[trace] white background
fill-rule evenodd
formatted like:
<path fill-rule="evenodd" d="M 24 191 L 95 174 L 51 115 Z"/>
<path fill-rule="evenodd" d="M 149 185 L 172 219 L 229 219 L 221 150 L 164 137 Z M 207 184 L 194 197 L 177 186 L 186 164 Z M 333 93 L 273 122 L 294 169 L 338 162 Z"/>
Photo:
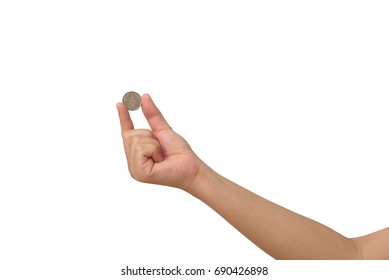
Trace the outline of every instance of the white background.
<path fill-rule="evenodd" d="M 123 151 L 115 105 L 127 90 L 150 94 L 173 128 L 187 139 L 196 153 L 219 173 L 266 198 L 320 222 L 349 237 L 362 235 L 387 227 L 389 207 L 387 200 L 389 157 L 389 65 L 389 5 L 384 1 L 1 1 L 0 6 L 0 263 L 0 279 L 124 279 L 119 270 L 127 266 L 167 267 L 172 266 L 214 268 L 218 266 L 269 266 L 272 272 L 268 279 L 311 279 L 313 273 L 318 280 L 341 275 L 383 276 L 388 274 L 388 262 L 276 262 L 251 243 L 203 203 L 176 189 L 138 183 L 129 176 Z M 140 110 L 133 113 L 136 127 L 148 127 Z"/>

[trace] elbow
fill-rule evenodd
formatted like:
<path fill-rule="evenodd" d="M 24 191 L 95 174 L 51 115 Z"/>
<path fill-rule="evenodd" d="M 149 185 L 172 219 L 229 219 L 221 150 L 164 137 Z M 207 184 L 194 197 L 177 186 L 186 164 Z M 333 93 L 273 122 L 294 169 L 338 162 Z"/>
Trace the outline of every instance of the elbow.
<path fill-rule="evenodd" d="M 350 240 L 352 244 L 353 249 L 352 252 L 352 259 L 359 260 L 365 260 L 367 259 L 366 256 L 363 243 L 361 239 L 359 238 L 350 238 Z"/>

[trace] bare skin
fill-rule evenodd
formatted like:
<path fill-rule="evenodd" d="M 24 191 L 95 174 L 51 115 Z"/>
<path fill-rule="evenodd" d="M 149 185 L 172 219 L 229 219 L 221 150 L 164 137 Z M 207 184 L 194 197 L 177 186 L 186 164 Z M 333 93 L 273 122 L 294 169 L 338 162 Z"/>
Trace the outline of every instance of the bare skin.
<path fill-rule="evenodd" d="M 144 94 L 142 98 L 142 109 L 151 129 L 135 129 L 127 108 L 121 103 L 117 104 L 123 139 L 124 147 L 130 173 L 133 178 L 141 182 L 163 185 L 179 188 L 199 199 L 213 209 L 238 230 L 260 248 L 275 259 L 331 259 L 335 260 L 346 259 L 389 259 L 389 228 L 364 236 L 355 238 L 348 238 L 317 222 L 293 212 L 267 200 L 256 194 L 234 183 L 217 173 L 208 166 L 194 153 L 189 145 L 182 137 L 172 130 L 148 94 Z"/>

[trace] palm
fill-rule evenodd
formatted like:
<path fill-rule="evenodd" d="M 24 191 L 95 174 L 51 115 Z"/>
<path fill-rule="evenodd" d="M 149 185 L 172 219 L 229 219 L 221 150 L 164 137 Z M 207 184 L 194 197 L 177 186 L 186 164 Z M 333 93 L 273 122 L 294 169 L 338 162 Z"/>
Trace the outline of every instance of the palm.
<path fill-rule="evenodd" d="M 182 188 L 189 185 L 194 179 L 198 172 L 200 160 L 198 158 L 194 153 L 187 142 L 179 135 L 172 130 L 166 130 L 155 133 L 155 136 L 160 143 L 163 160 L 160 162 L 154 162 L 153 171 L 155 176 L 160 177 L 160 183 L 166 185 Z"/>

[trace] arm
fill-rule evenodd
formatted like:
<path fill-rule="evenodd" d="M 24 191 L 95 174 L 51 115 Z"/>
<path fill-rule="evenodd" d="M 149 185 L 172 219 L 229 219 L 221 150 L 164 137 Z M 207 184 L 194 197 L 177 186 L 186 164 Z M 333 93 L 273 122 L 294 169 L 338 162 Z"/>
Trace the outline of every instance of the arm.
<path fill-rule="evenodd" d="M 139 181 L 176 187 L 181 189 L 196 197 L 212 208 L 261 249 L 276 259 L 336 259 L 389 258 L 389 229 L 363 237 L 351 239 L 345 237 L 323 225 L 293 212 L 269 201 L 230 181 L 215 172 L 197 157 L 185 140 L 171 129 L 149 96 L 145 94 L 142 98 L 142 110 L 152 130 L 135 129 L 128 112 L 124 105 L 119 103 L 117 107 L 120 119 L 124 146 L 130 173 L 132 177 Z"/>

